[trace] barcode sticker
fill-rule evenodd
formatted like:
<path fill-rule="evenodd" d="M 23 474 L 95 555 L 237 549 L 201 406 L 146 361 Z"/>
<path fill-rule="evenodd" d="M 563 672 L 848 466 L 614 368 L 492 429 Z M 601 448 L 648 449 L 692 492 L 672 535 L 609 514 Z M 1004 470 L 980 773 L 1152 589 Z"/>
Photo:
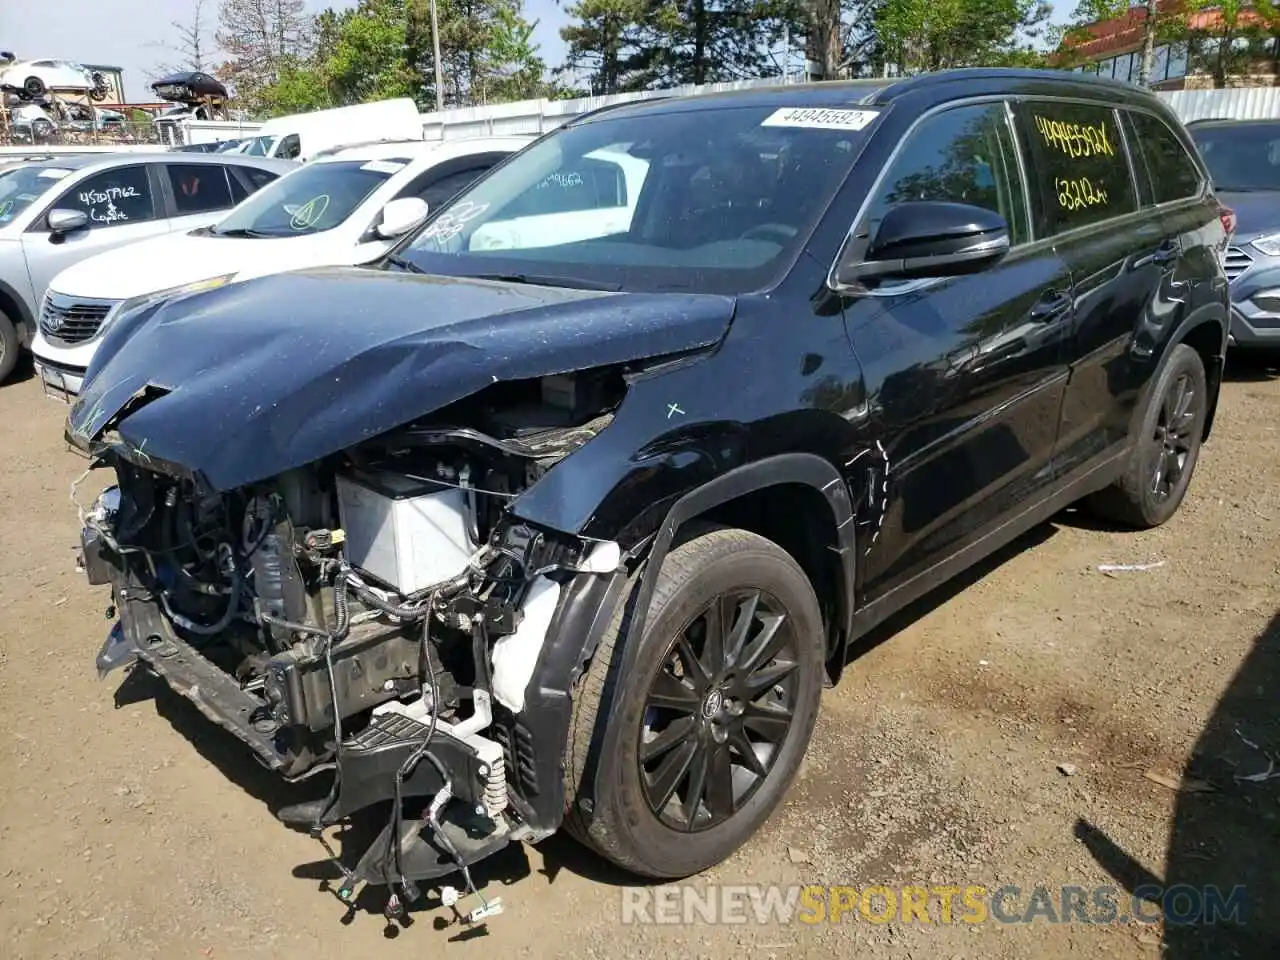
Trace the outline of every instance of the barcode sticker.
<path fill-rule="evenodd" d="M 761 126 L 818 129 L 849 130 L 856 131 L 864 129 L 879 115 L 879 111 L 862 109 L 854 110 L 846 109 L 806 108 L 792 107 L 777 110 L 762 122 Z"/>

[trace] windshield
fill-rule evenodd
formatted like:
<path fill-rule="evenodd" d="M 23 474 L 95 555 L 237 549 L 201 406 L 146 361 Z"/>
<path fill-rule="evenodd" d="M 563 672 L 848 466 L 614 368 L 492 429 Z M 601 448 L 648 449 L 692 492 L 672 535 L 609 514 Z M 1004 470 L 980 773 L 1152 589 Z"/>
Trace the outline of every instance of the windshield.
<path fill-rule="evenodd" d="M 246 199 L 210 230 L 210 234 L 255 237 L 278 237 L 308 235 L 330 230 L 340 225 L 370 193 L 405 165 L 401 162 L 375 160 L 327 162 L 304 166 L 283 176 Z"/>
<path fill-rule="evenodd" d="M 526 277 L 531 281 L 633 290 L 693 289 L 731 294 L 761 287 L 797 253 L 851 167 L 875 113 L 867 110 L 713 106 L 660 116 L 606 117 L 563 129 L 530 146 L 450 202 L 397 255 L 413 269 L 450 275 Z"/>
<path fill-rule="evenodd" d="M 43 164 L 16 168 L 0 172 L 0 227 L 7 226 L 52 186 L 72 171 L 63 168 Z"/>
<path fill-rule="evenodd" d="M 1192 127 L 1190 132 L 1209 169 L 1216 191 L 1280 191 L 1280 124 L 1250 124 L 1237 126 Z"/>
<path fill-rule="evenodd" d="M 254 156 L 267 156 L 272 145 L 277 137 L 268 135 L 249 138 L 247 147 L 242 152 L 247 155 Z"/>

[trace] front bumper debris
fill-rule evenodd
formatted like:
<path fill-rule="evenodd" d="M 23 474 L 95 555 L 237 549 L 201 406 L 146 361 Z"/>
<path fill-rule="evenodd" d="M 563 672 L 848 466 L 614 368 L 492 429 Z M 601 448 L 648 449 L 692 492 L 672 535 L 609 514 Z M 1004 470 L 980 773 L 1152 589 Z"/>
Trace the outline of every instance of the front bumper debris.
<path fill-rule="evenodd" d="M 96 659 L 100 674 L 135 660 L 142 662 L 179 694 L 189 700 L 207 717 L 245 742 L 270 769 L 281 770 L 285 761 L 273 738 L 279 728 L 264 703 L 243 690 L 233 679 L 176 636 L 152 600 L 134 597 L 124 588 L 116 588 L 120 617 Z"/>

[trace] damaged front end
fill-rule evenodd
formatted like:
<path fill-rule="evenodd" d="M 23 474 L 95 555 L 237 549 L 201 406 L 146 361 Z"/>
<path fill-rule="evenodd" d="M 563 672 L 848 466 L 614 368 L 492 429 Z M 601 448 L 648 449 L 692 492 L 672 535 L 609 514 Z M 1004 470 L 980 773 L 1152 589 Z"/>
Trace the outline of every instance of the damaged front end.
<path fill-rule="evenodd" d="M 315 833 L 377 803 L 392 802 L 390 821 L 347 874 L 341 892 L 349 900 L 361 884 L 382 884 L 416 897 L 414 882 L 461 870 L 470 886 L 468 866 L 515 839 L 536 841 L 556 830 L 565 809 L 560 757 L 569 709 L 568 686 L 608 597 L 626 577 L 626 557 L 618 544 L 535 527 L 516 518 L 510 505 L 562 460 L 607 428 L 625 391 L 624 367 L 495 384 L 470 398 L 307 465 L 227 491 L 214 491 L 180 466 L 152 457 L 108 430 L 93 446 L 97 465 L 114 468 L 118 481 L 82 513 L 82 565 L 90 583 L 111 585 L 118 619 L 97 660 L 102 675 L 131 662 L 147 668 L 250 747 L 261 762 L 291 781 L 332 769 L 334 782 L 327 798 L 283 809 L 281 820 Z M 554 649 L 549 637 L 571 634 L 576 642 Z M 555 657 L 554 682 L 537 677 Z"/>

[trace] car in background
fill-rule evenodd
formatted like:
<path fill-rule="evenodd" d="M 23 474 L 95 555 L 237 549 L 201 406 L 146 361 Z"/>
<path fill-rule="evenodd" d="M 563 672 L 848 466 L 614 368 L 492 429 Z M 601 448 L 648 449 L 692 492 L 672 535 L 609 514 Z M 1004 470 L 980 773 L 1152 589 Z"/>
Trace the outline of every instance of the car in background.
<path fill-rule="evenodd" d="M 86 92 L 95 100 L 104 100 L 108 91 L 103 76 L 90 70 L 82 64 L 64 60 L 43 59 L 12 62 L 0 68 L 0 89 L 13 90 L 25 99 L 36 100 L 42 98 L 51 90 L 74 90 Z"/>
<path fill-rule="evenodd" d="M 66 332 L 101 319 L 100 306 L 79 302 L 74 309 L 62 310 L 58 302 L 41 302 L 49 281 L 68 266 L 106 250 L 158 235 L 206 224 L 297 165 L 286 161 L 236 156 L 207 156 L 160 152 L 64 156 L 27 164 L 0 178 L 0 383 L 13 371 L 20 349 L 34 338 L 38 315 L 50 326 Z"/>
<path fill-rule="evenodd" d="M 294 170 L 244 202 L 218 222 L 101 254 L 73 265 L 52 280 L 33 349 L 37 371 L 48 388 L 67 398 L 79 392 L 85 372 L 106 330 L 123 310 L 150 300 L 301 267 L 364 264 L 381 257 L 400 238 L 424 222 L 429 210 L 441 205 L 483 173 L 532 141 L 532 136 L 471 138 L 437 142 L 410 141 L 341 149 L 302 165 L 282 160 Z M 70 324 L 62 317 L 89 317 Z"/>
<path fill-rule="evenodd" d="M 1236 221 L 1233 239 L 1224 256 L 1224 270 L 1230 282 L 1232 303 L 1231 342 L 1237 348 L 1280 348 L 1280 120 L 1213 120 L 1193 122 L 1186 126 L 1209 169 L 1218 198 L 1235 212 Z"/>
<path fill-rule="evenodd" d="M 193 104 L 205 97 L 226 98 L 229 93 L 221 81 L 201 71 L 184 71 L 160 78 L 151 85 L 153 92 L 162 99 L 171 102 Z"/>

